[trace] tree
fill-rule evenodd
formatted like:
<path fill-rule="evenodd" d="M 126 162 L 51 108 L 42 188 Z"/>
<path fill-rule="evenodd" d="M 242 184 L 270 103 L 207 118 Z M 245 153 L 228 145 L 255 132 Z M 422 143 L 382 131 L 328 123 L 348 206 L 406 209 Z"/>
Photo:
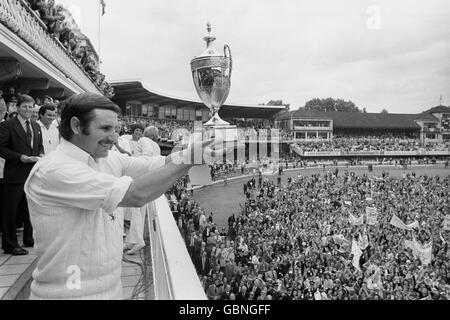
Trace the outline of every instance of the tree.
<path fill-rule="evenodd" d="M 286 110 L 289 110 L 290 108 L 290 104 L 283 103 L 283 100 L 271 100 L 265 105 L 278 106 L 285 106 Z"/>
<path fill-rule="evenodd" d="M 315 98 L 305 103 L 305 109 L 310 110 L 330 112 L 362 112 L 352 101 L 347 101 L 340 99 L 327 98 L 325 99 Z"/>
<path fill-rule="evenodd" d="M 389 113 L 384 107 L 380 113 L 384 114 L 388 114 Z"/>

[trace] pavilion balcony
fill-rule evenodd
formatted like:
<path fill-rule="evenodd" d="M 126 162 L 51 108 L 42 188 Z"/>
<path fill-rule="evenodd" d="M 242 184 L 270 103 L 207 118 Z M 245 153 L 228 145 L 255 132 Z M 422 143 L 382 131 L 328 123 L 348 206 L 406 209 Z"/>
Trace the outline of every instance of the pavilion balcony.
<path fill-rule="evenodd" d="M 167 197 L 163 196 L 154 201 L 155 206 L 155 210 L 149 213 L 148 225 L 150 233 L 150 240 L 154 287 L 154 295 L 156 300 L 207 300 L 206 295 L 202 287 L 194 266 L 186 248 L 185 242 L 182 238 L 166 198 Z"/>
<path fill-rule="evenodd" d="M 24 0 L 0 0 L 0 59 L 15 59 L 20 66 L 20 70 L 10 75 L 10 79 L 2 72 L 6 71 L 1 69 L 0 76 L 4 81 L 13 80 L 22 77 L 36 77 L 49 79 L 50 88 L 63 88 L 71 93 L 93 92 L 102 94 L 102 90 L 90 77 L 83 67 L 59 41 L 51 34 L 47 31 L 47 27 L 38 16 L 29 6 Z M 37 88 L 28 88 L 32 90 Z"/>

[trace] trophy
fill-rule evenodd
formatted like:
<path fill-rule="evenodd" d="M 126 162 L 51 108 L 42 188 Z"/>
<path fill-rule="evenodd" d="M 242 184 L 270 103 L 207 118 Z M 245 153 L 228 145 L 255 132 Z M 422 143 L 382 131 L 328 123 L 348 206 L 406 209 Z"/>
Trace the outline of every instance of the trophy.
<path fill-rule="evenodd" d="M 220 108 L 227 98 L 230 90 L 231 83 L 232 61 L 230 48 L 226 44 L 224 47 L 224 55 L 222 55 L 212 47 L 212 42 L 217 39 L 211 33 L 211 25 L 208 21 L 207 26 L 208 33 L 203 39 L 206 43 L 206 50 L 200 55 L 191 60 L 191 68 L 193 80 L 198 95 L 202 101 L 210 110 L 213 114 L 212 118 L 204 124 L 206 136 L 216 136 L 220 135 L 224 141 L 235 141 L 237 138 L 237 133 L 236 126 L 232 125 L 220 118 L 218 113 Z"/>
<path fill-rule="evenodd" d="M 206 50 L 200 55 L 194 58 L 190 63 L 192 74 L 194 84 L 198 95 L 202 101 L 210 110 L 213 114 L 212 118 L 204 124 L 201 128 L 195 127 L 194 131 L 198 133 L 204 132 L 204 138 L 208 139 L 213 137 L 221 139 L 225 142 L 232 143 L 237 140 L 237 131 L 236 126 L 232 125 L 220 118 L 218 112 L 228 96 L 231 84 L 232 60 L 230 49 L 227 44 L 224 47 L 224 55 L 222 55 L 211 46 L 212 42 L 217 39 L 211 35 L 211 25 L 208 21 L 207 26 L 208 33 L 203 39 L 206 43 Z M 209 165 L 194 166 L 189 171 L 189 175 L 192 185 L 208 185 L 212 184 Z"/>

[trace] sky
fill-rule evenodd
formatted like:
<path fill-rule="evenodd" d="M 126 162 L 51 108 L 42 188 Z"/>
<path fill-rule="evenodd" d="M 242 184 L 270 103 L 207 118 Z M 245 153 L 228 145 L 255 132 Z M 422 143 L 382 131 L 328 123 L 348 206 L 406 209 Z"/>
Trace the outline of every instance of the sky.
<path fill-rule="evenodd" d="M 450 1 L 446 0 L 341 0 L 226 0 L 106 0 L 105 14 L 101 18 L 99 0 L 55 0 L 71 11 L 83 32 L 90 38 L 102 60 L 101 69 L 109 82 L 132 80 L 139 80 L 150 90 L 174 97 L 199 101 L 192 81 L 190 61 L 205 50 L 206 22 L 212 23 L 212 34 L 218 39 L 212 44 L 220 52 L 226 43 L 231 48 L 233 67 L 230 92 L 226 103 L 239 104 L 258 104 L 280 99 L 291 105 L 291 110 L 304 106 L 309 99 L 333 97 L 353 101 L 361 110 L 364 106 L 368 112 L 380 112 L 383 108 L 392 113 L 419 113 L 439 104 L 442 95 L 442 105 L 450 105 Z"/>

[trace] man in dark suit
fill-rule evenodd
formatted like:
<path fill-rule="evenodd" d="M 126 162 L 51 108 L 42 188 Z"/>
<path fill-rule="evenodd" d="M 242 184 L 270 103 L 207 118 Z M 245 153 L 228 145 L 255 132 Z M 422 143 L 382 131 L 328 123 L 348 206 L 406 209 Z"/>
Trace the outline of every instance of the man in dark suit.
<path fill-rule="evenodd" d="M 18 242 L 16 232 L 16 219 L 18 215 L 24 223 L 23 241 L 25 247 L 34 247 L 33 232 L 30 220 L 27 201 L 24 190 L 24 184 L 33 166 L 44 153 L 41 130 L 39 125 L 30 119 L 34 106 L 34 102 L 33 98 L 27 95 L 22 95 L 18 97 L 17 106 L 18 116 L 1 123 L 0 124 L 0 157 L 5 159 L 3 192 L 2 239 L 2 247 L 5 253 L 15 255 L 24 255 L 29 252 L 22 248 Z"/>
<path fill-rule="evenodd" d="M 210 264 L 210 260 L 208 256 L 206 251 L 202 251 L 200 259 L 196 262 L 197 271 L 200 275 L 204 276 L 208 275 L 211 268 Z"/>

